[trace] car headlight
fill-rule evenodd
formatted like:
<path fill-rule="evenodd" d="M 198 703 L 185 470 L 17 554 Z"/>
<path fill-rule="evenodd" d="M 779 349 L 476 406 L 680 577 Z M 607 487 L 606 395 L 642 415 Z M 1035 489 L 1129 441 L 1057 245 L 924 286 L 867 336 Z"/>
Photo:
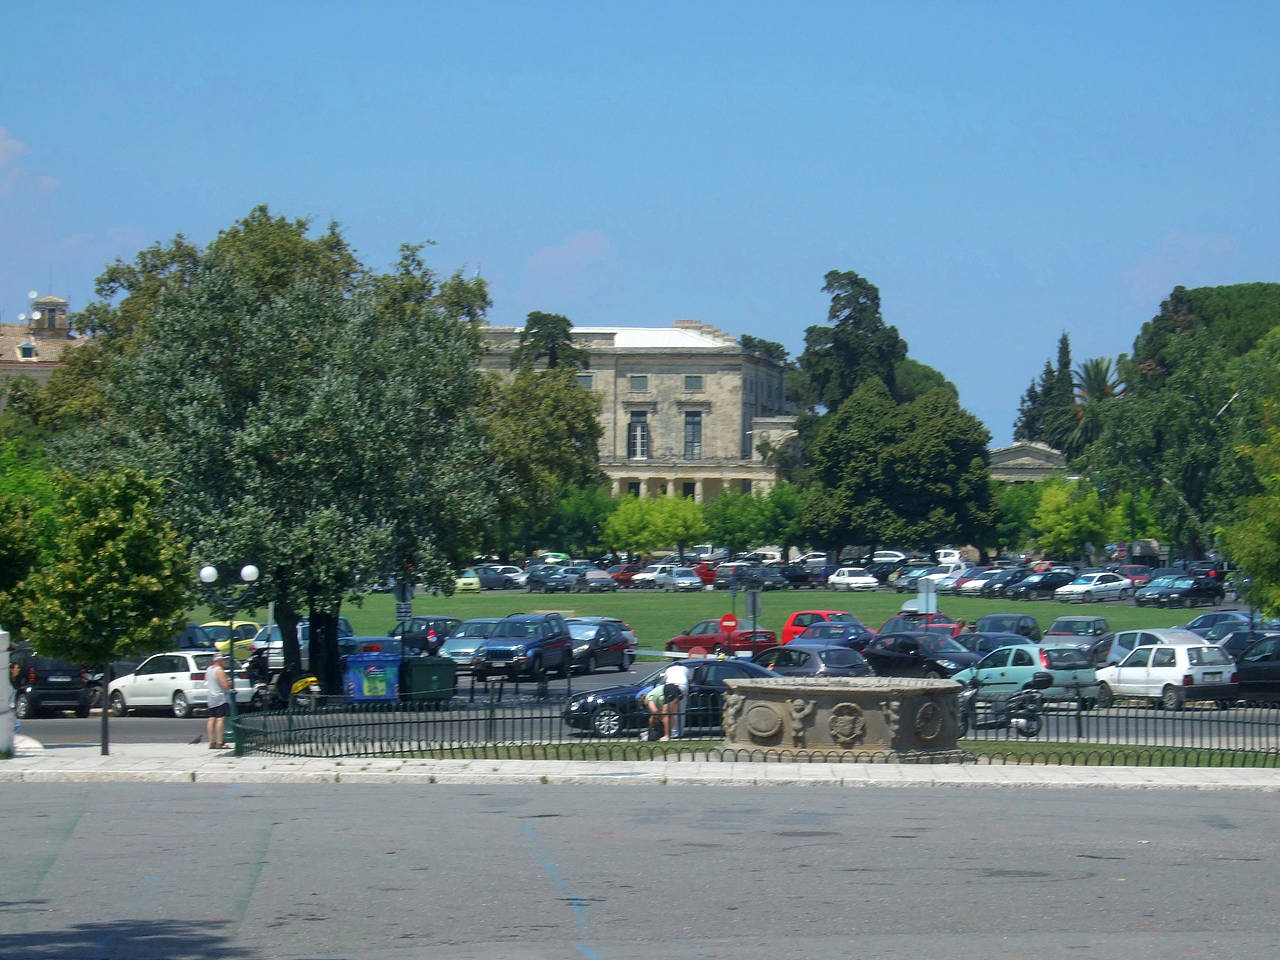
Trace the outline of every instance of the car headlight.
<path fill-rule="evenodd" d="M 523 645 L 518 645 L 514 647 L 512 652 L 515 657 L 523 657 L 526 653 L 526 647 Z"/>

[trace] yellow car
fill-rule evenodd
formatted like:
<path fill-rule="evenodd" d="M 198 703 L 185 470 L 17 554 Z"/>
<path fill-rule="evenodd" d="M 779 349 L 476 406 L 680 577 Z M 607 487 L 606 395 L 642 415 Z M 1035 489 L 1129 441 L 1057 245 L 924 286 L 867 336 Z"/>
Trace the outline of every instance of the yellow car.
<path fill-rule="evenodd" d="M 455 592 L 480 592 L 482 588 L 480 580 L 475 570 L 469 568 L 462 571 L 455 581 Z"/>
<path fill-rule="evenodd" d="M 251 644 L 254 637 L 262 627 L 257 622 L 236 620 L 230 626 L 235 638 L 234 655 L 237 662 L 244 662 L 249 658 L 251 651 Z M 228 651 L 228 621 L 214 621 L 200 624 L 214 639 L 216 649 L 224 653 Z"/>

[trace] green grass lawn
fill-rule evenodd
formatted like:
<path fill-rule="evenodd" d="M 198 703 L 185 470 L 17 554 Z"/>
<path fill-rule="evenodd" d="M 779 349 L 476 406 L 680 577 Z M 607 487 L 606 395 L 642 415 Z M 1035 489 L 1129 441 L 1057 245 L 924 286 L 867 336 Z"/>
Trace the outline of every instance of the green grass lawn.
<path fill-rule="evenodd" d="M 413 614 L 441 614 L 461 618 L 504 616 L 512 613 L 557 611 L 567 615 L 605 615 L 621 617 L 635 629 L 642 649 L 660 650 L 666 641 L 702 620 L 733 612 L 742 618 L 745 610 L 745 594 L 733 599 L 727 591 L 680 594 L 629 590 L 607 595 L 502 593 L 487 592 L 445 596 L 420 593 L 413 602 Z M 1061 604 L 1048 601 L 1009 601 L 939 597 L 939 610 L 957 619 L 974 620 L 988 612 L 1031 612 L 1045 629 L 1057 616 L 1086 614 L 1104 616 L 1114 630 L 1180 625 L 1190 621 L 1200 610 L 1164 610 L 1136 607 L 1127 603 Z M 850 611 L 875 630 L 914 594 L 880 593 L 840 593 L 824 590 L 768 591 L 762 595 L 760 621 L 765 628 L 780 632 L 790 613 L 811 608 Z M 365 596 L 359 604 L 348 602 L 342 610 L 358 635 L 384 635 L 396 623 L 394 598 L 387 593 Z M 191 612 L 197 623 L 222 618 L 204 607 Z M 266 622 L 266 607 L 253 614 L 245 610 L 237 616 Z"/>

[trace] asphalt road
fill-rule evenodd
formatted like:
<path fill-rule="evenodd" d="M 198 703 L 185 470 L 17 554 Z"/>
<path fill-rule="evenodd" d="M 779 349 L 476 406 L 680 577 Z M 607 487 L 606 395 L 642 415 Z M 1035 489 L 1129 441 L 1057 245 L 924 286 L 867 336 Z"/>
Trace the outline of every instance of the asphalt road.
<path fill-rule="evenodd" d="M 0 955 L 10 960 L 244 960 L 279 957 L 337 960 L 542 958 L 603 960 L 929 958 L 960 960 L 1200 957 L 1271 960 L 1280 955 L 1280 915 L 1272 908 L 1271 881 L 1277 853 L 1271 794 L 1242 792 L 889 788 L 487 787 L 324 785 L 21 784 L 0 793 L 6 832 L 5 870 L 0 873 Z"/>

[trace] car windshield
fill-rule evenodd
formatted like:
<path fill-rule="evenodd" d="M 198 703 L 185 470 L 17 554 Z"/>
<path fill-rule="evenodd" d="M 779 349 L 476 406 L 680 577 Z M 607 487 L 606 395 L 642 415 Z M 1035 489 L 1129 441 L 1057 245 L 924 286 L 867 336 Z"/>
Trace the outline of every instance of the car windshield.
<path fill-rule="evenodd" d="M 866 662 L 859 652 L 846 648 L 832 648 L 820 651 L 819 655 L 824 664 L 835 666 L 858 666 Z"/>
<path fill-rule="evenodd" d="M 1189 588 L 1193 586 L 1195 581 L 1191 578 L 1179 578 L 1172 583 L 1172 587 L 1177 588 Z"/>
<path fill-rule="evenodd" d="M 1052 634 L 1063 635 L 1088 636 L 1094 632 L 1095 622 L 1084 620 L 1078 621 L 1060 620 L 1054 622 L 1048 633 Z"/>
<path fill-rule="evenodd" d="M 920 642 L 922 647 L 931 654 L 962 653 L 968 653 L 965 647 L 951 637 L 932 634 L 922 635 Z"/>
<path fill-rule="evenodd" d="M 450 639 L 454 637 L 481 638 L 489 636 L 492 632 L 495 624 L 490 622 L 476 622 L 472 623 L 463 623 L 457 630 Z"/>
<path fill-rule="evenodd" d="M 471 635 L 455 634 L 444 641 L 440 648 L 440 652 L 461 651 L 468 651 L 474 649 L 483 637 Z"/>
<path fill-rule="evenodd" d="M 1159 577 L 1148 582 L 1148 588 L 1165 587 L 1173 586 L 1174 578 L 1170 577 Z"/>
<path fill-rule="evenodd" d="M 1222 665 L 1235 664 L 1233 658 L 1224 650 L 1216 646 L 1208 646 L 1204 647 L 1191 647 L 1186 650 L 1189 664 L 1193 666 Z"/>
<path fill-rule="evenodd" d="M 1021 582 L 1028 585 L 1036 583 L 1044 579 L 1044 573 L 1036 573 L 1028 576 Z"/>
<path fill-rule="evenodd" d="M 674 570 L 674 576 L 697 577 L 696 571 L 690 567 L 679 567 Z"/>
<path fill-rule="evenodd" d="M 491 636 L 497 638 L 515 638 L 536 637 L 538 633 L 537 625 L 518 621 L 503 621 L 496 624 Z"/>
<path fill-rule="evenodd" d="M 847 623 L 860 624 L 861 622 L 857 617 L 850 613 L 840 612 L 834 612 L 827 615 L 827 621 L 835 623 Z"/>
<path fill-rule="evenodd" d="M 571 637 L 580 640 L 588 640 L 595 636 L 600 628 L 597 624 L 589 623 L 581 623 L 569 622 L 568 626 Z"/>
<path fill-rule="evenodd" d="M 1096 575 L 1089 574 L 1091 575 L 1082 575 L 1073 580 L 1072 583 L 1078 585 L 1091 584 L 1096 581 Z"/>

